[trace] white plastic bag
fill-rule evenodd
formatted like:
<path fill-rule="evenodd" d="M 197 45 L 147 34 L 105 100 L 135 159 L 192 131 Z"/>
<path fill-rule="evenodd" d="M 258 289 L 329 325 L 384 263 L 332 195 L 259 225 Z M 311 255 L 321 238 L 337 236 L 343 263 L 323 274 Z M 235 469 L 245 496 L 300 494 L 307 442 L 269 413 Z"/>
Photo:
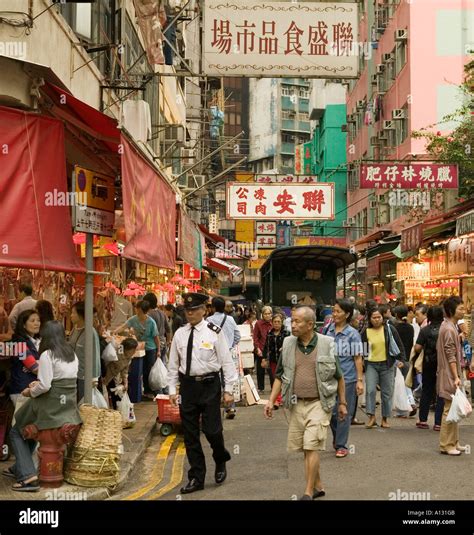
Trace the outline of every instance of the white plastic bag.
<path fill-rule="evenodd" d="M 452 397 L 452 403 L 446 419 L 446 423 L 458 423 L 461 419 L 466 417 L 470 415 L 472 411 L 472 407 L 469 401 L 463 391 L 458 387 L 455 393 Z"/>
<path fill-rule="evenodd" d="M 165 365 L 160 357 L 158 357 L 155 362 L 149 374 L 148 382 L 151 389 L 155 391 L 156 390 L 165 389 L 168 385 L 168 372 Z"/>
<path fill-rule="evenodd" d="M 97 387 L 94 386 L 92 390 L 92 405 L 98 408 L 103 409 L 109 409 L 108 404 L 101 392 L 99 391 Z"/>
<path fill-rule="evenodd" d="M 409 401 L 405 385 L 405 381 L 403 376 L 399 368 L 397 368 L 396 371 L 394 389 L 392 405 L 393 403 L 393 409 L 401 411 L 412 411 L 412 407 Z"/>
<path fill-rule="evenodd" d="M 127 392 L 125 392 L 120 402 L 118 402 L 120 412 L 121 412 L 123 423 L 123 428 L 129 428 L 134 426 L 136 422 L 136 417 L 134 411 L 134 406 L 131 402 Z"/>
<path fill-rule="evenodd" d="M 116 349 L 113 343 L 114 342 L 109 342 L 102 353 L 101 357 L 104 361 L 105 362 L 111 362 L 118 361 L 118 358 Z"/>

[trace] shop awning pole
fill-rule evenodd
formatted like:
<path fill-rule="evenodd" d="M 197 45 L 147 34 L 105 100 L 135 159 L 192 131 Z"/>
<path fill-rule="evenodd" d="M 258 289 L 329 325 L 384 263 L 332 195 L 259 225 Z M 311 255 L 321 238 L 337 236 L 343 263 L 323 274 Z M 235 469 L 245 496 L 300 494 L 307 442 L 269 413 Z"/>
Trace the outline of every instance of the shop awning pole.
<path fill-rule="evenodd" d="M 343 269 L 343 289 L 344 287 L 343 294 L 344 299 L 346 296 L 346 266 L 344 266 Z"/>
<path fill-rule="evenodd" d="M 86 268 L 85 291 L 85 359 L 84 392 L 84 403 L 88 404 L 92 404 L 92 384 L 93 362 L 93 348 L 94 344 L 93 337 L 93 273 L 94 266 L 93 259 L 93 234 L 86 233 Z"/>

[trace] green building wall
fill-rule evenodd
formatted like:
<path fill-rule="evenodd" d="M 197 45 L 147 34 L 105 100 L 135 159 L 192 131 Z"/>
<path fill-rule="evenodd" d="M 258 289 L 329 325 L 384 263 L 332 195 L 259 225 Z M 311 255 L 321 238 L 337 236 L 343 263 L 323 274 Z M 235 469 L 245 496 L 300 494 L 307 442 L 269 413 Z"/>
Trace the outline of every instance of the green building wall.
<path fill-rule="evenodd" d="M 315 224 L 315 235 L 339 237 L 345 237 L 345 230 L 341 225 L 347 218 L 347 206 L 346 133 L 341 130 L 342 125 L 346 124 L 346 104 L 328 105 L 313 134 L 313 157 L 312 168 L 313 174 L 317 175 L 320 182 L 335 182 L 335 220 Z"/>

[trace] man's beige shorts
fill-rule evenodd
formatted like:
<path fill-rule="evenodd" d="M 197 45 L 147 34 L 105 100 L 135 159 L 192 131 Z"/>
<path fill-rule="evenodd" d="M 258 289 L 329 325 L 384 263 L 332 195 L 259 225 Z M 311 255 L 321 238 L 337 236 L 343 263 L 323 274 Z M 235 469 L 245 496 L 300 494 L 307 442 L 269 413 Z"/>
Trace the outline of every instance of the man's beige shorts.
<path fill-rule="evenodd" d="M 320 400 L 308 401 L 298 399 L 296 404 L 290 409 L 290 416 L 288 438 L 288 451 L 319 450 L 323 451 L 326 447 L 326 440 L 331 413 L 324 412 Z"/>

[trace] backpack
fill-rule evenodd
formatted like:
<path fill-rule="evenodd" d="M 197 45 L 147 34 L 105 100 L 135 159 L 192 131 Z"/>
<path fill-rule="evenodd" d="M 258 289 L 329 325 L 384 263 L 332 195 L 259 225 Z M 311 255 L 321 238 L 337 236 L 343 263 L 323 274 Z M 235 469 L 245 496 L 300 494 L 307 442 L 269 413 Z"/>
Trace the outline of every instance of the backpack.
<path fill-rule="evenodd" d="M 437 364 L 437 351 L 436 347 L 440 328 L 440 325 L 430 325 L 430 332 L 425 344 L 424 349 L 424 362 L 428 364 Z"/>

